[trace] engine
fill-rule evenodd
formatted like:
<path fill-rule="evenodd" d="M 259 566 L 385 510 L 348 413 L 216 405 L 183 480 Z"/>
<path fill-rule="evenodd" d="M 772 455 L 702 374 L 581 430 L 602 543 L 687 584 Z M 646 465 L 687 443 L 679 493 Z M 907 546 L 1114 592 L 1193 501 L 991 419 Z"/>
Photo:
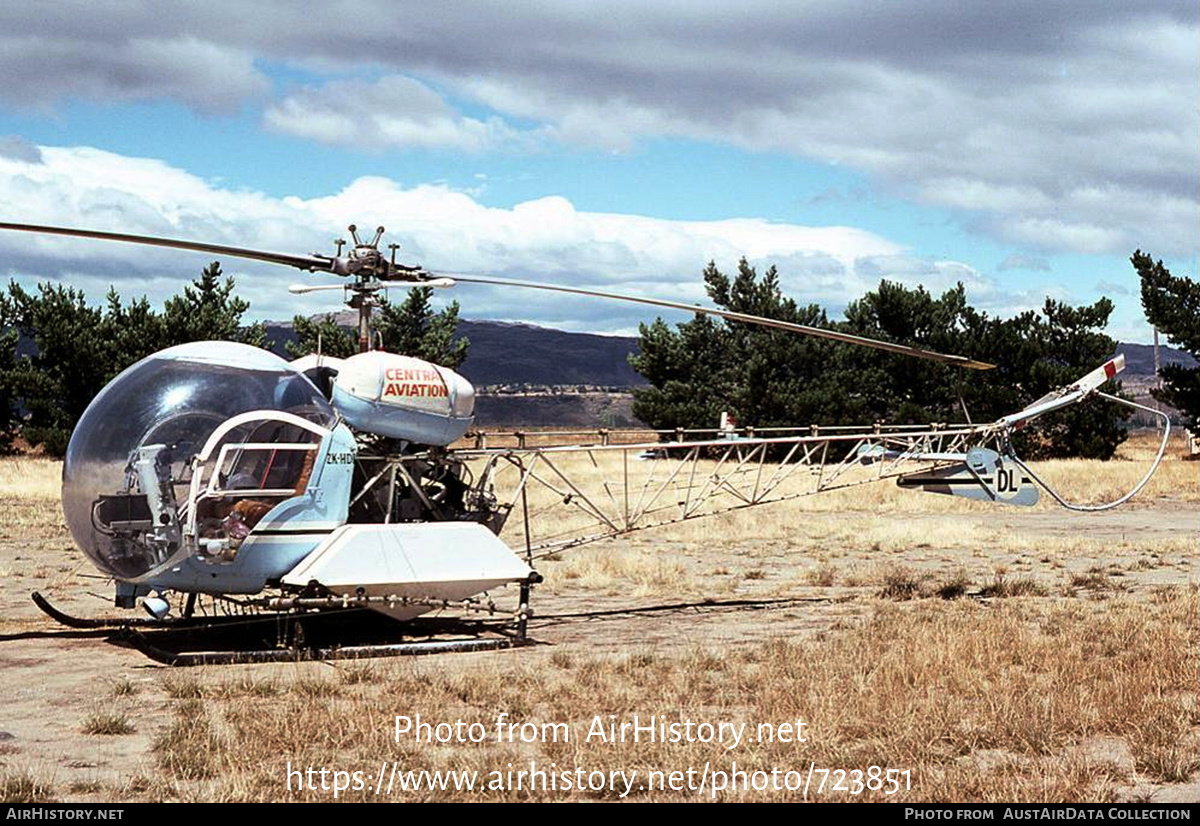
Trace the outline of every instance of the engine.
<path fill-rule="evenodd" d="M 506 512 L 498 508 L 495 499 L 474 485 L 470 469 L 444 449 L 465 434 L 474 422 L 474 387 L 464 378 L 448 368 L 413 357 L 372 350 L 343 359 L 309 355 L 293 362 L 293 367 L 308 374 L 325 392 L 336 411 L 356 433 L 359 443 L 355 475 L 356 496 L 350 512 L 350 522 L 404 522 L 477 521 L 499 532 Z"/>

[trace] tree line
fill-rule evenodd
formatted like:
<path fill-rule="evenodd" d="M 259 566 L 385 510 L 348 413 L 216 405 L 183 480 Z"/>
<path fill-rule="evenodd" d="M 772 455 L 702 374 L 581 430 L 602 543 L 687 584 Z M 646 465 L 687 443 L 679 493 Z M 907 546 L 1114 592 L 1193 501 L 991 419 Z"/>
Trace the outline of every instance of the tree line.
<path fill-rule="evenodd" d="M 1079 308 L 1048 299 L 1042 309 L 1002 320 L 970 307 L 961 284 L 939 296 L 886 281 L 847 307 L 844 321 L 832 321 L 817 304 L 802 306 L 783 294 L 774 266 L 761 275 L 743 259 L 732 277 L 710 264 L 702 274 L 710 298 L 721 308 L 994 362 L 996 369 L 980 372 L 701 315 L 673 329 L 660 319 L 640 328 L 639 351 L 630 361 L 651 385 L 635 391 L 634 416 L 655 429 L 713 428 L 724 410 L 734 414 L 741 425 L 759 427 L 819 424 L 991 421 L 1081 377 L 1114 353 L 1115 342 L 1103 332 L 1113 307 L 1107 299 Z M 263 324 L 242 322 L 249 307 L 216 262 L 157 311 L 145 297 L 127 303 L 111 288 L 101 306 L 90 306 L 82 289 L 45 282 L 30 291 L 13 282 L 0 295 L 0 450 L 10 449 L 17 434 L 28 444 L 62 456 L 76 421 L 95 395 L 122 370 L 155 351 L 194 340 L 229 340 L 272 349 Z M 401 304 L 382 301 L 375 320 L 376 340 L 386 348 L 457 369 L 466 357 L 470 342 L 455 336 L 459 310 L 457 301 L 437 313 L 430 306 L 431 288 L 413 288 Z M 1069 456 L 1108 458 L 1125 437 L 1124 406 L 1093 403 L 1072 407 L 1020 432 L 1018 448 L 1030 457 Z M 1200 283 L 1175 276 L 1140 249 L 1130 259 L 1140 277 L 1146 317 L 1174 343 L 1194 354 L 1200 353 Z M 285 347 L 293 359 L 317 350 L 341 358 L 357 351 L 355 337 L 328 314 L 321 319 L 293 318 L 296 340 Z M 1186 426 L 1200 430 L 1200 368 L 1163 367 L 1163 389 L 1154 395 L 1183 412 Z"/>
<path fill-rule="evenodd" d="M 234 279 L 224 277 L 219 262 L 213 262 L 190 284 L 156 310 L 145 297 L 125 303 L 112 287 L 101 306 L 90 305 L 82 289 L 43 281 L 30 290 L 12 281 L 0 299 L 0 451 L 10 450 L 17 435 L 30 447 L 41 447 L 50 455 L 63 456 L 75 424 L 99 390 L 126 368 L 156 351 L 192 341 L 227 340 L 269 349 L 274 346 L 261 322 L 247 324 L 242 320 L 250 305 L 236 294 Z M 457 302 L 437 313 L 430 306 L 431 288 L 414 288 L 400 305 L 382 299 L 375 323 L 376 337 L 390 350 L 455 367 L 465 359 L 470 342 L 453 338 L 458 316 Z M 329 314 L 317 322 L 299 315 L 292 319 L 297 341 L 286 343 L 287 353 L 294 358 L 318 350 L 342 358 L 358 351 L 354 337 Z"/>
<path fill-rule="evenodd" d="M 844 321 L 832 321 L 818 304 L 800 305 L 783 294 L 774 266 L 761 275 L 743 259 L 732 277 L 710 263 L 703 275 L 708 295 L 719 308 L 843 332 L 993 363 L 994 370 L 977 371 L 701 315 L 673 329 L 660 319 L 640 328 L 639 352 L 630 361 L 652 386 L 635 391 L 633 414 L 654 429 L 714 428 L 723 410 L 733 414 L 741 426 L 763 427 L 858 423 L 928 424 L 934 422 L 987 422 L 1016 411 L 1093 370 L 1114 354 L 1116 342 L 1103 332 L 1113 307 L 1106 297 L 1089 306 L 1071 306 L 1048 298 L 1042 309 L 1000 319 L 969 306 L 962 283 L 938 296 L 886 280 L 846 308 Z M 1129 407 L 1092 400 L 1044 418 L 1015 435 L 1016 448 L 1030 458 L 1075 456 L 1108 459 L 1125 438 Z M 1139 251 L 1132 260 L 1142 278 L 1144 303 L 1152 321 L 1193 354 L 1200 345 L 1200 290 L 1194 282 L 1173 278 Z M 1185 411 L 1194 425 L 1200 410 L 1200 372 L 1175 366 L 1165 370 L 1163 400 Z"/>

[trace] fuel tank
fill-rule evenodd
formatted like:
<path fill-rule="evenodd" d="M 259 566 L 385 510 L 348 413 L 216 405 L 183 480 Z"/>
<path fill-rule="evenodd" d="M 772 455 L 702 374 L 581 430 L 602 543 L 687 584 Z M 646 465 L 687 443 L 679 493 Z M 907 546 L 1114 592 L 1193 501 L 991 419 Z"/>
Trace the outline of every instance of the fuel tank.
<path fill-rule="evenodd" d="M 351 428 L 384 436 L 432 446 L 446 446 L 463 436 L 473 422 L 474 388 L 467 380 L 452 370 L 413 357 L 372 350 L 341 360 L 336 365 L 337 375 L 333 383 L 332 404 Z"/>

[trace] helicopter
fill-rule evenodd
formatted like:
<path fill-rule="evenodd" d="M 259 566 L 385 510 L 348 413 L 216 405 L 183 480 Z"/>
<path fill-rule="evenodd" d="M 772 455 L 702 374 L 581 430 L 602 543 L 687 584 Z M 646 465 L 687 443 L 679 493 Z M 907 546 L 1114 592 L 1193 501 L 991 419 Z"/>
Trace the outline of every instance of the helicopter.
<path fill-rule="evenodd" d="M 1096 511 L 1122 504 L 1143 488 L 1161 461 L 1170 433 L 1169 419 L 1159 411 L 1099 390 L 1125 366 L 1120 355 L 1080 379 L 995 422 L 983 424 L 743 431 L 726 421 L 716 432 L 680 431 L 626 444 L 603 430 L 590 442 L 554 444 L 520 431 L 505 438 L 473 429 L 475 388 L 455 371 L 411 356 L 375 349 L 370 319 L 380 291 L 397 286 L 449 287 L 461 282 L 566 293 L 706 314 L 978 370 L 994 366 L 973 359 L 725 310 L 570 286 L 466 274 L 435 274 L 380 252 L 383 226 L 365 240 L 351 224 L 352 247 L 338 240 L 335 254 L 294 255 L 166 238 L 0 221 L 0 229 L 166 247 L 264 261 L 345 279 L 343 284 L 292 285 L 293 294 L 339 288 L 358 315 L 359 354 L 340 359 L 314 353 L 291 362 L 264 350 L 229 342 L 193 342 L 157 352 L 123 371 L 93 399 L 71 435 L 63 466 L 62 503 L 67 526 L 83 555 L 114 584 L 116 608 L 143 607 L 150 617 L 90 619 L 66 615 L 37 593 L 33 600 L 52 618 L 74 628 L 117 628 L 150 657 L 175 665 L 380 656 L 505 648 L 529 644 L 530 593 L 542 579 L 536 561 L 582 545 L 663 525 L 891 478 L 905 488 L 1018 506 L 1034 505 L 1042 489 L 1067 508 Z M 1091 396 L 1142 410 L 1163 422 L 1163 442 L 1150 469 L 1132 490 L 1113 502 L 1091 507 L 1070 503 L 1015 454 L 1010 436 L 1033 419 Z M 141 629 L 238 628 L 249 616 L 276 629 L 272 645 L 188 654 L 158 648 Z M 370 643 L 350 646 L 338 636 L 338 618 L 366 613 L 397 621 Z M 457 623 L 446 640 L 442 624 L 416 624 L 452 612 L 481 619 Z M 518 592 L 516 608 L 505 614 L 490 593 L 511 587 Z M 666 461 L 637 462 L 648 453 Z"/>

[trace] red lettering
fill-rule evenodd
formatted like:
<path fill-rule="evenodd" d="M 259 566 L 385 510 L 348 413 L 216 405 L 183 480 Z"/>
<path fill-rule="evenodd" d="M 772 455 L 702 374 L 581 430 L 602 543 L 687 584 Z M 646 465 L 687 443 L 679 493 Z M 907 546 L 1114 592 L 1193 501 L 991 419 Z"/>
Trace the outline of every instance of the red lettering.
<path fill-rule="evenodd" d="M 405 397 L 442 398 L 449 396 L 447 388 L 441 384 L 428 384 L 406 383 L 398 381 L 389 381 L 384 387 L 381 397 L 390 397 L 394 396 Z"/>
<path fill-rule="evenodd" d="M 393 367 L 384 370 L 384 378 L 388 381 L 422 381 L 434 385 L 441 383 L 441 376 L 437 371 L 428 369 L 410 369 Z"/>

